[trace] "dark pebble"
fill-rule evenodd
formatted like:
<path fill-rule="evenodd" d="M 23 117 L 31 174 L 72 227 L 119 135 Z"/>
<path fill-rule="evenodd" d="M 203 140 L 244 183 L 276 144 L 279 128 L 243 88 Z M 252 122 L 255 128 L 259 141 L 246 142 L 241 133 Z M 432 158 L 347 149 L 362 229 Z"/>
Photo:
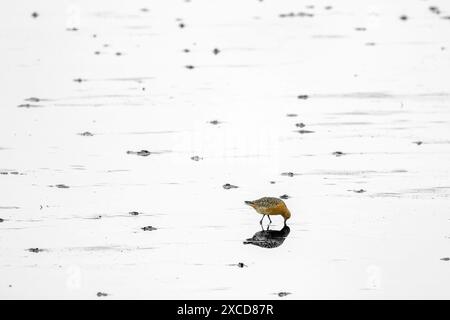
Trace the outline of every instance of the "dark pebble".
<path fill-rule="evenodd" d="M 31 97 L 24 100 L 30 102 L 34 102 L 36 103 L 41 101 L 39 98 L 35 97 Z"/>
<path fill-rule="evenodd" d="M 5 220 L 1 218 L 0 219 L 0 223 L 4 222 Z"/>
<path fill-rule="evenodd" d="M 60 188 L 65 189 L 70 188 L 70 187 L 64 184 L 59 184 L 55 185 L 56 188 Z"/>
<path fill-rule="evenodd" d="M 300 128 L 304 128 L 306 125 L 303 123 L 296 123 L 295 126 Z"/>
<path fill-rule="evenodd" d="M 439 259 L 442 261 L 450 261 L 450 257 L 445 257 L 443 258 Z"/>
<path fill-rule="evenodd" d="M 158 229 L 152 226 L 146 226 L 142 228 L 140 228 L 144 231 L 154 231 Z"/>
<path fill-rule="evenodd" d="M 186 65 L 185 68 L 189 69 L 193 69 L 196 68 L 192 65 Z"/>
<path fill-rule="evenodd" d="M 133 216 L 137 216 L 141 213 L 134 211 L 128 213 Z"/>
<path fill-rule="evenodd" d="M 421 141 L 416 141 L 412 143 L 415 143 L 413 144 L 420 145 L 424 143 Z"/>
<path fill-rule="evenodd" d="M 284 297 L 292 293 L 286 292 L 279 292 L 277 295 L 280 297 Z"/>
<path fill-rule="evenodd" d="M 292 172 L 285 172 L 280 174 L 283 176 L 286 176 L 293 177 L 295 174 Z"/>
<path fill-rule="evenodd" d="M 247 266 L 244 264 L 245 263 L 240 262 L 236 265 L 240 268 L 243 268 Z"/>
<path fill-rule="evenodd" d="M 217 125 L 221 123 L 221 122 L 217 120 L 213 120 L 208 122 L 211 124 L 216 125 Z"/>
<path fill-rule="evenodd" d="M 296 117 L 299 115 L 295 114 L 289 113 L 291 114 L 286 114 L 287 117 Z"/>
<path fill-rule="evenodd" d="M 298 130 L 297 132 L 301 134 L 305 134 L 314 133 L 314 131 L 308 130 Z"/>
<path fill-rule="evenodd" d="M 225 185 L 224 183 L 223 188 L 229 190 L 227 189 L 238 188 L 238 186 L 232 185 L 228 183 L 226 184 Z"/>
<path fill-rule="evenodd" d="M 36 18 L 40 15 L 36 12 L 33 12 L 31 15 L 32 18 Z"/>
<path fill-rule="evenodd" d="M 190 158 L 191 160 L 196 161 L 202 160 L 202 158 L 198 156 L 194 156 Z"/>
<path fill-rule="evenodd" d="M 440 14 L 441 12 L 439 8 L 434 6 L 430 6 L 429 9 L 430 11 L 436 14 Z"/>
<path fill-rule="evenodd" d="M 37 248 L 30 248 L 26 250 L 33 253 L 38 253 L 44 251 L 43 249 Z"/>
<path fill-rule="evenodd" d="M 127 154 L 133 154 L 146 157 L 147 156 L 148 156 L 152 153 L 146 150 L 142 150 L 140 151 L 136 151 L 138 152 L 132 151 L 127 151 Z"/>
<path fill-rule="evenodd" d="M 217 48 L 216 47 L 213 51 L 214 54 L 216 55 L 220 53 L 220 50 Z"/>
<path fill-rule="evenodd" d="M 97 292 L 96 296 L 97 294 L 97 297 L 104 297 L 108 296 L 108 294 L 103 292 Z"/>
<path fill-rule="evenodd" d="M 338 157 L 344 155 L 344 153 L 340 151 L 337 151 L 332 153 L 333 155 Z"/>
<path fill-rule="evenodd" d="M 307 95 L 298 95 L 297 98 L 299 99 L 303 99 L 304 100 L 309 98 L 309 96 Z"/>
<path fill-rule="evenodd" d="M 40 107 L 39 105 L 27 104 L 21 104 L 16 107 L 21 108 L 33 108 Z"/>
<path fill-rule="evenodd" d="M 290 12 L 290 13 L 279 14 L 280 19 L 281 18 L 296 17 L 313 17 L 314 15 L 310 13 L 303 12 L 299 12 L 295 13 L 294 12 Z"/>
<path fill-rule="evenodd" d="M 404 15 L 402 15 L 401 17 L 400 15 L 400 20 L 401 20 L 405 21 L 408 20 L 408 16 Z"/>
<path fill-rule="evenodd" d="M 282 199 L 286 199 L 290 198 L 290 196 L 286 194 L 282 195 L 279 197 Z"/>
<path fill-rule="evenodd" d="M 95 135 L 90 132 L 86 131 L 86 132 L 79 133 L 80 136 L 89 136 L 90 137 Z"/>

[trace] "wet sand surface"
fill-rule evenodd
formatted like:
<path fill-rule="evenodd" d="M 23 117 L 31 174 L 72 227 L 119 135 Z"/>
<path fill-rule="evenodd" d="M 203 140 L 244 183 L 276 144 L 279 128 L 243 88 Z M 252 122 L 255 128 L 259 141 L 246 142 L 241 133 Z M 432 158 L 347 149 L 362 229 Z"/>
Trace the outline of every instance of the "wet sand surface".
<path fill-rule="evenodd" d="M 0 76 L 0 299 L 22 298 L 155 299 L 177 298 L 224 299 L 381 298 L 450 298 L 450 289 L 450 71 L 450 5 L 445 1 L 230 1 L 158 1 L 27 1 L 0 4 L 1 29 Z M 284 231 L 282 218 L 273 216 L 269 232 L 258 224 L 261 217 L 243 202 L 264 196 L 283 197 L 293 215 Z"/>

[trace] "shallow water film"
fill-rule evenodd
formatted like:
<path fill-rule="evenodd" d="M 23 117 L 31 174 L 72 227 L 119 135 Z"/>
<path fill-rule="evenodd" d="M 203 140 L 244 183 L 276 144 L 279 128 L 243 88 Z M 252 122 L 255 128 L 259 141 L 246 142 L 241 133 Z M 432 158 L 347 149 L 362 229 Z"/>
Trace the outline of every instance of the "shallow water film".
<path fill-rule="evenodd" d="M 339 0 L 335 1 L 253 0 L 93 1 L 20 0 L 0 2 L 0 202 L 0 299 L 375 299 L 450 298 L 450 5 L 449 1 L 389 0 Z M 285 224 L 280 208 L 253 208 L 245 203 L 265 197 L 280 198 L 292 214 Z"/>

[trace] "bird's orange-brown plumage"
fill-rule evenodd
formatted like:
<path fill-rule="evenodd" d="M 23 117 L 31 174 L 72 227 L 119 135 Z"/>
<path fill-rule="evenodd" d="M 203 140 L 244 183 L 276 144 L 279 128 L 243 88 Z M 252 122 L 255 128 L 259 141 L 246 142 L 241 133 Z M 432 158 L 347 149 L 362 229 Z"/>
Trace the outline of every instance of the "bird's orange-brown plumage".
<path fill-rule="evenodd" d="M 277 198 L 269 197 L 264 197 L 257 200 L 244 202 L 249 205 L 255 209 L 259 213 L 263 215 L 282 215 L 285 221 L 291 217 L 291 213 L 285 204 L 283 200 Z"/>

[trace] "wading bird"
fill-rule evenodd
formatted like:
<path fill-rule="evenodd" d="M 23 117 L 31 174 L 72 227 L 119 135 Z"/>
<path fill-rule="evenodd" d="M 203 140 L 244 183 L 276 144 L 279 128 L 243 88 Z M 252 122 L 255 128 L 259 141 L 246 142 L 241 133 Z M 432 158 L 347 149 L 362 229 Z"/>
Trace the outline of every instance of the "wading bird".
<path fill-rule="evenodd" d="M 291 214 L 284 202 L 284 201 L 278 198 L 270 197 L 264 197 L 257 200 L 251 201 L 245 201 L 246 204 L 254 208 L 258 213 L 263 215 L 262 220 L 261 218 L 260 224 L 262 224 L 264 217 L 267 215 L 269 219 L 270 223 L 272 222 L 270 216 L 273 215 L 281 215 L 284 219 L 284 225 L 286 225 L 286 221 L 291 217 Z"/>

